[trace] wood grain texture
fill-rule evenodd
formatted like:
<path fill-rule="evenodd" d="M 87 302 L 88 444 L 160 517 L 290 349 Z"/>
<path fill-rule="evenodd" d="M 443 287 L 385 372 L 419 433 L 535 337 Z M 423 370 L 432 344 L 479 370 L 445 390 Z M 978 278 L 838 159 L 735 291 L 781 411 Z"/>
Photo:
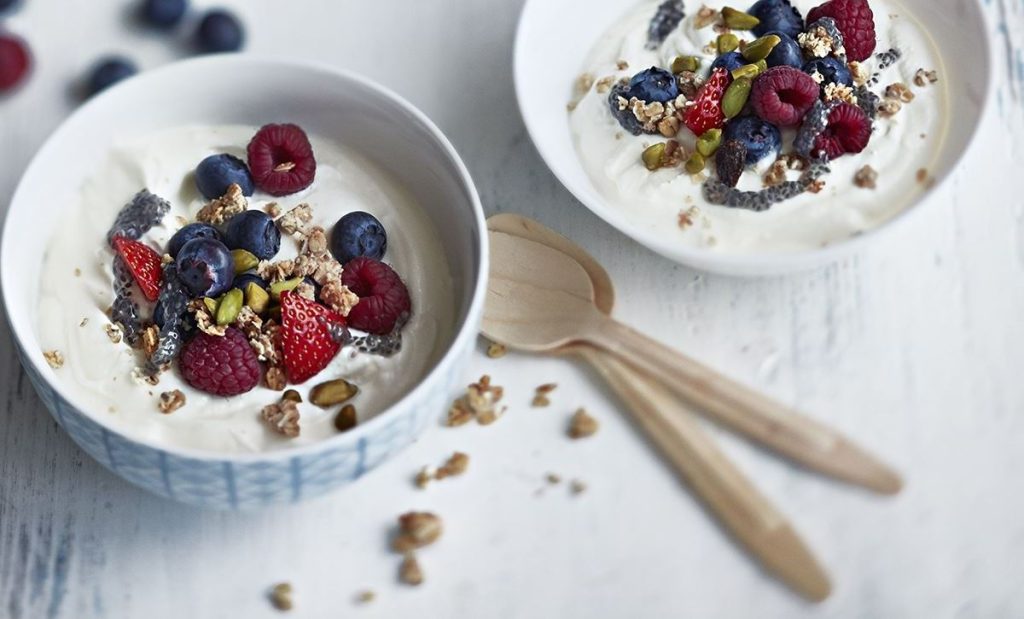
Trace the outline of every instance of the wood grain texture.
<path fill-rule="evenodd" d="M 373 75 L 423 108 L 452 139 L 472 170 L 488 212 L 520 212 L 572 237 L 609 268 L 618 290 L 617 316 L 656 338 L 822 419 L 876 450 L 905 474 L 907 487 L 895 501 L 812 478 L 716 431 L 729 457 L 790 517 L 834 577 L 835 591 L 827 603 L 814 609 L 774 583 L 732 546 L 619 413 L 595 377 L 561 360 L 517 356 L 492 361 L 479 354 L 466 382 L 488 371 L 509 393 L 510 412 L 493 427 L 432 428 L 418 443 L 361 484 L 301 507 L 248 515 L 206 513 L 153 498 L 110 475 L 76 449 L 42 409 L 12 354 L 6 325 L 0 334 L 0 617 L 82 619 L 101 617 L 276 617 L 264 594 L 278 580 L 294 583 L 297 617 L 574 617 L 1008 617 L 1023 616 L 1024 500 L 1016 490 L 1024 463 L 1024 199 L 1018 187 L 1024 139 L 1024 4 L 1017 0 L 986 0 L 1003 83 L 975 150 L 924 213 L 854 258 L 811 273 L 751 282 L 703 275 L 658 258 L 597 219 L 563 190 L 535 154 L 518 117 L 511 81 L 511 42 L 520 0 L 306 1 L 234 0 L 250 27 L 252 51 L 327 62 Z M 31 39 L 38 61 L 33 81 L 18 96 L 0 102 L 0 204 L 5 204 L 32 152 L 72 108 L 68 86 L 100 52 L 126 51 L 151 68 L 181 53 L 162 38 L 125 29 L 130 2 L 27 0 L 25 9 L 3 25 Z M 387 529 L 397 514 L 411 508 L 434 509 L 446 519 L 446 538 L 420 555 L 427 583 L 416 591 L 395 584 L 398 559 L 386 550 Z M 473 458 L 467 475 L 417 492 L 409 479 L 421 465 L 438 463 L 457 448 Z M 601 421 L 601 432 L 586 441 L 569 442 L 563 435 L 569 414 L 581 404 Z M 544 482 L 548 470 L 589 483 L 582 496 Z M 529 408 L 533 386 L 559 382 L 548 409 Z M 378 591 L 369 608 L 354 608 L 353 596 L 363 587 Z"/>

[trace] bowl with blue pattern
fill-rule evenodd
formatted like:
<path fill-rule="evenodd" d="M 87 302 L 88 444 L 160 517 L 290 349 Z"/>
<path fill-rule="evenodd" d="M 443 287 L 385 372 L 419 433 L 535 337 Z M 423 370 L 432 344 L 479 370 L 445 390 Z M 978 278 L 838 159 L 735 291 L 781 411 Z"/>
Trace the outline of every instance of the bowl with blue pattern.
<path fill-rule="evenodd" d="M 110 471 L 146 490 L 169 499 L 214 509 L 242 510 L 295 502 L 320 495 L 359 479 L 413 441 L 429 423 L 438 423 L 459 386 L 479 328 L 488 269 L 486 228 L 478 194 L 462 160 L 444 135 L 424 114 L 397 95 L 363 77 L 324 66 L 243 55 L 193 59 L 139 75 L 110 89 L 79 108 L 46 142 L 27 169 L 13 197 L 4 226 L 0 270 L 5 310 L 24 369 L 47 409 L 75 443 Z M 41 274 L 48 240 L 67 208 L 75 208 L 79 188 L 94 170 L 95 158 L 119 138 L 189 124 L 259 124 L 284 117 L 315 133 L 351 145 L 396 177 L 415 198 L 436 228 L 451 275 L 454 308 L 451 333 L 441 337 L 436 361 L 419 382 L 383 411 L 353 429 L 319 441 L 268 451 L 223 453 L 163 442 L 110 423 L 108 412 L 81 397 L 44 357 L 38 313 Z M 129 413 L 159 415 L 154 409 Z"/>

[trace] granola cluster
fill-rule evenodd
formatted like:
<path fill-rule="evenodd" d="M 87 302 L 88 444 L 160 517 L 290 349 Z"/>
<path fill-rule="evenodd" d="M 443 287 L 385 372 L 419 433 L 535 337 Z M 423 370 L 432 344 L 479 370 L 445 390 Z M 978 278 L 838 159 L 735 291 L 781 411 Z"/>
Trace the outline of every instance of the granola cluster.
<path fill-rule="evenodd" d="M 474 419 L 481 425 L 489 425 L 498 419 L 505 411 L 505 407 L 498 407 L 504 393 L 503 387 L 491 385 L 491 379 L 489 375 L 483 375 L 479 381 L 468 386 L 465 394 L 454 402 L 448 413 L 447 426 L 460 426 Z"/>
<path fill-rule="evenodd" d="M 222 224 L 233 216 L 248 209 L 248 203 L 239 184 L 231 184 L 224 195 L 209 202 L 198 212 L 196 217 L 197 221 L 214 225 Z"/>

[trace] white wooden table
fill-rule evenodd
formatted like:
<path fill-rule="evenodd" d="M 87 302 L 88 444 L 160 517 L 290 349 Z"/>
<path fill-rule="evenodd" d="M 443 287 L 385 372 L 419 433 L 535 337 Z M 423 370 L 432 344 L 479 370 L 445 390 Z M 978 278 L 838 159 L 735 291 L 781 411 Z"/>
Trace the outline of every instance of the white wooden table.
<path fill-rule="evenodd" d="M 76 448 L 42 408 L 14 358 L 6 325 L 0 332 L 0 618 L 176 617 L 273 617 L 265 589 L 279 580 L 294 583 L 297 617 L 565 618 L 760 617 L 1024 617 L 1024 494 L 1024 196 L 1018 191 L 1024 146 L 1024 5 L 1018 0 L 986 0 L 1003 81 L 977 148 L 924 216 L 862 255 L 811 274 L 746 282 L 702 275 L 655 256 L 604 224 L 573 200 L 545 168 L 525 134 L 514 100 L 510 66 L 512 35 L 522 0 L 234 1 L 249 25 L 251 51 L 324 61 L 366 73 L 406 95 L 445 129 L 472 169 L 488 212 L 522 212 L 567 233 L 607 265 L 619 288 L 619 316 L 658 337 L 847 431 L 898 465 L 909 483 L 901 496 L 887 500 L 818 479 L 725 436 L 726 449 L 798 526 L 834 575 L 836 592 L 822 607 L 810 607 L 767 578 L 727 540 L 627 422 L 593 376 L 559 360 L 510 356 L 495 362 L 478 353 L 466 381 L 487 371 L 510 392 L 511 411 L 492 427 L 431 428 L 415 446 L 352 488 L 303 506 L 247 515 L 202 512 L 154 498 L 108 474 Z M 0 105 L 0 204 L 5 204 L 32 152 L 73 107 L 68 86 L 100 52 L 125 51 L 150 68 L 182 54 L 164 39 L 126 27 L 129 1 L 31 0 L 6 26 L 31 39 L 39 66 L 28 88 Z M 412 508 L 436 509 L 448 526 L 442 542 L 420 554 L 428 581 L 417 590 L 396 584 L 397 558 L 386 550 L 386 534 L 396 514 Z M 438 463 L 456 448 L 473 458 L 468 475 L 418 492 L 409 481 L 420 465 Z M 581 404 L 599 418 L 602 430 L 591 440 L 571 442 L 563 436 L 567 416 Z M 528 407 L 533 386 L 552 380 L 560 385 L 548 410 Z M 588 491 L 577 497 L 543 480 L 548 471 L 587 481 Z M 358 606 L 353 596 L 367 587 L 378 594 L 373 604 Z"/>

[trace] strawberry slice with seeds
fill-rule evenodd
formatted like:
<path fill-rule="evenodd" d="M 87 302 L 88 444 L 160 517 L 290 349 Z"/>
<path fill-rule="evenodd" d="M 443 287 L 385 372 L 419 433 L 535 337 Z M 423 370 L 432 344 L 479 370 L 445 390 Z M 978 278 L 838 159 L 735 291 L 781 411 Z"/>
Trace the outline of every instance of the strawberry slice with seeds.
<path fill-rule="evenodd" d="M 163 278 L 162 262 L 161 255 L 150 247 L 138 241 L 119 236 L 114 238 L 112 242 L 117 253 L 121 256 L 146 299 L 150 301 L 156 301 L 159 296 Z"/>
<path fill-rule="evenodd" d="M 289 291 L 281 294 L 281 315 L 282 319 L 281 340 L 284 367 L 289 380 L 292 384 L 300 384 L 322 371 L 336 355 L 341 347 L 341 342 L 332 336 L 331 327 L 345 327 L 346 323 L 345 318 L 338 313 Z"/>
<path fill-rule="evenodd" d="M 729 72 L 723 68 L 716 68 L 706 82 L 701 87 L 692 105 L 687 107 L 684 116 L 684 123 L 696 136 L 700 136 L 710 129 L 715 128 L 721 128 L 725 122 L 725 117 L 722 107 L 722 101 L 726 90 L 731 80 Z"/>

